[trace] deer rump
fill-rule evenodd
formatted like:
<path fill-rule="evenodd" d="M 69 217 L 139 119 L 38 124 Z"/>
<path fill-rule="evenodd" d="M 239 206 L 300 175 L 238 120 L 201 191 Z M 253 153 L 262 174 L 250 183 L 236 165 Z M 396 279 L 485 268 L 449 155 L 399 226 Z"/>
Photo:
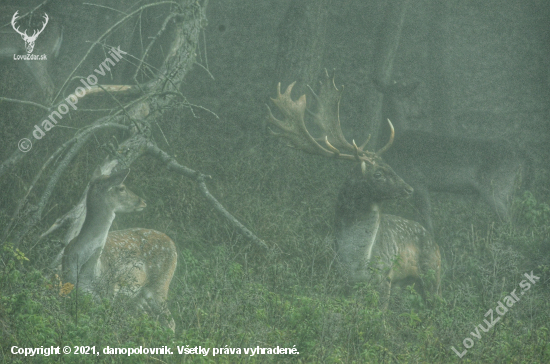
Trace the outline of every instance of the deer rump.
<path fill-rule="evenodd" d="M 396 131 L 395 146 L 385 154 L 384 158 L 404 180 L 414 188 L 414 200 L 422 221 L 428 231 L 433 231 L 430 214 L 431 210 L 428 191 L 464 194 L 477 194 L 505 221 L 509 221 L 508 200 L 513 193 L 519 174 L 526 186 L 530 177 L 531 161 L 524 151 L 516 148 L 509 141 L 493 139 L 486 140 L 440 135 L 418 130 L 407 130 L 403 132 Z"/>
<path fill-rule="evenodd" d="M 154 230 L 137 228 L 109 232 L 107 243 L 102 253 L 102 272 L 103 279 L 109 279 L 110 296 L 115 297 L 118 293 L 134 297 L 140 290 L 147 293 L 152 292 L 163 300 L 167 299 L 170 283 L 176 268 L 177 260 L 176 248 L 172 240 L 163 233 Z"/>

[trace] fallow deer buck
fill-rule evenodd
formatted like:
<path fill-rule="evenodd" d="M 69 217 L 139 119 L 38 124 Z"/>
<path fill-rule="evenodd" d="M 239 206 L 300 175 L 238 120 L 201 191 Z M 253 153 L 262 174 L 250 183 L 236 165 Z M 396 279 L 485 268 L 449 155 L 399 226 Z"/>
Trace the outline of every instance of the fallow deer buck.
<path fill-rule="evenodd" d="M 115 297 L 118 293 L 130 296 L 137 306 L 148 313 L 159 317 L 161 322 L 167 325 L 174 331 L 176 325 L 166 304 L 170 283 L 177 265 L 177 254 L 174 242 L 166 235 L 158 231 L 139 228 L 109 232 L 116 213 L 140 211 L 146 206 L 145 201 L 126 188 L 123 182 L 129 172 L 127 170 L 100 177 L 91 183 L 86 198 L 86 217 L 80 232 L 64 249 L 62 260 L 62 281 L 71 283 L 79 289 L 97 296 Z"/>
<path fill-rule="evenodd" d="M 480 196 L 503 221 L 510 222 L 509 203 L 515 189 L 518 176 L 523 179 L 524 185 L 528 185 L 528 181 L 531 176 L 532 160 L 525 152 L 503 139 L 476 139 L 459 136 L 441 135 L 421 130 L 415 130 L 408 127 L 404 104 L 405 98 L 412 94 L 420 83 L 394 83 L 389 86 L 373 79 L 376 89 L 384 95 L 383 108 L 383 119 L 388 118 L 395 122 L 396 128 L 395 139 L 397 144 L 383 158 L 415 189 L 413 200 L 420 216 L 420 222 L 433 234 L 433 227 L 429 192 L 445 192 L 463 194 L 474 194 Z M 390 131 L 385 130 L 382 137 Z"/>
<path fill-rule="evenodd" d="M 54 84 L 48 72 L 48 67 L 57 55 L 61 46 L 63 38 L 63 33 L 61 24 L 55 19 L 51 21 L 47 13 L 42 13 L 41 20 L 41 25 L 37 29 L 30 26 L 32 17 L 37 15 L 30 13 L 31 8 L 17 8 L 9 6 L 0 6 L 0 10 L 5 14 L 13 14 L 10 21 L 5 24 L 6 18 L 0 16 L 0 59 L 10 59 L 10 62 L 15 62 L 26 68 L 32 75 L 40 87 L 48 103 L 53 98 L 55 90 Z M 29 56 L 33 53 L 39 58 L 36 60 L 25 60 L 21 55 Z M 19 11 L 28 12 L 22 16 Z M 46 59 L 39 59 L 45 54 Z"/>
<path fill-rule="evenodd" d="M 269 111 L 269 121 L 283 133 L 272 133 L 289 141 L 293 147 L 310 153 L 353 161 L 357 163 L 339 194 L 336 210 L 335 243 L 342 269 L 350 283 L 361 282 L 374 279 L 380 287 L 382 308 L 387 308 L 392 284 L 401 284 L 413 281 L 418 283 L 421 293 L 425 293 L 425 289 L 439 295 L 441 258 L 438 245 L 434 242 L 432 236 L 418 223 L 396 216 L 380 213 L 380 205 L 383 201 L 403 198 L 412 194 L 413 189 L 398 176 L 381 158 L 381 154 L 390 148 L 393 141 L 393 127 L 388 120 L 392 133 L 386 145 L 375 153 L 365 150 L 368 139 L 360 148 L 353 142 L 347 142 L 341 130 L 338 110 L 341 93 L 334 85 L 334 80 L 327 75 L 325 81 L 321 83 L 320 95 L 314 95 L 317 101 L 318 109 L 312 120 L 323 133 L 323 138 L 313 138 L 305 126 L 306 95 L 301 96 L 296 102 L 290 98 L 293 82 L 282 95 L 278 84 L 277 98 L 273 100 L 286 118 L 279 120 Z M 435 279 L 422 279 L 430 273 L 435 274 Z"/>

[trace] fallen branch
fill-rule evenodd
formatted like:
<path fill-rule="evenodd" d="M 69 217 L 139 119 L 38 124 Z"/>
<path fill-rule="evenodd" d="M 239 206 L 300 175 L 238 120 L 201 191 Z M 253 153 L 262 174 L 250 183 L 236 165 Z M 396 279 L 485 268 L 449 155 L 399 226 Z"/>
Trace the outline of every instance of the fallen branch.
<path fill-rule="evenodd" d="M 147 148 L 147 153 L 158 159 L 165 164 L 167 169 L 173 171 L 177 172 L 189 178 L 196 180 L 200 190 L 203 195 L 220 215 L 227 219 L 230 223 L 246 237 L 259 246 L 268 249 L 268 245 L 249 230 L 225 209 L 209 191 L 205 182 L 206 179 L 211 179 L 211 176 L 200 173 L 180 164 L 173 158 L 152 143 L 150 143 Z"/>

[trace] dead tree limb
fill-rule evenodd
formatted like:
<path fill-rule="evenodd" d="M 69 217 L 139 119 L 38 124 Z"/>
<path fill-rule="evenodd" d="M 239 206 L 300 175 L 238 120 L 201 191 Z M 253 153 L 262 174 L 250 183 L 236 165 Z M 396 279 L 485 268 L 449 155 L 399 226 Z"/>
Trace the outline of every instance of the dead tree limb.
<path fill-rule="evenodd" d="M 31 190 L 54 159 L 62 157 L 50 176 L 42 193 L 35 206 L 30 205 L 32 212 L 21 227 L 17 228 L 10 240 L 18 244 L 43 217 L 43 212 L 56 186 L 69 165 L 96 130 L 107 128 L 115 128 L 127 130 L 130 136 L 114 150 L 94 172 L 92 180 L 99 176 L 127 168 L 137 159 L 145 154 L 151 154 L 172 170 L 196 181 L 202 194 L 218 213 L 224 217 L 245 236 L 261 247 L 267 248 L 266 244 L 245 227 L 224 208 L 208 190 L 205 180 L 210 177 L 183 166 L 156 145 L 151 136 L 151 126 L 158 121 L 166 110 L 171 110 L 182 98 L 186 104 L 185 96 L 180 91 L 180 87 L 187 73 L 195 63 L 196 49 L 201 29 L 206 24 L 204 10 L 198 3 L 191 0 L 180 0 L 177 4 L 177 12 L 172 12 L 167 15 L 162 25 L 162 32 L 171 32 L 172 40 L 163 64 L 159 67 L 156 77 L 142 84 L 97 87 L 93 93 L 106 94 L 113 99 L 119 92 L 125 96 L 138 94 L 138 98 L 123 104 L 117 100 L 118 108 L 110 109 L 110 115 L 98 119 L 89 126 L 79 130 L 73 138 L 67 141 L 47 159 L 31 184 Z M 68 224 L 68 229 L 63 240 L 64 246 L 80 232 L 85 216 L 86 190 L 80 200 L 70 211 L 61 217 L 40 238 Z M 18 204 L 11 222 L 4 233 L 4 240 L 9 237 L 29 194 L 27 193 Z M 8 167 L 16 163 L 21 158 L 12 156 L 0 166 L 0 176 L 3 168 Z M 165 1 L 146 5 L 130 14 L 136 14 L 145 8 L 161 4 L 175 4 L 177 2 Z M 96 44 L 95 42 L 67 80 L 69 80 Z M 126 17 L 108 29 L 115 29 Z M 105 32 L 98 41 L 105 37 Z M 66 88 L 67 81 L 62 88 Z"/>
<path fill-rule="evenodd" d="M 195 179 L 203 196 L 211 203 L 216 211 L 225 218 L 238 230 L 240 230 L 243 235 L 262 248 L 268 248 L 265 242 L 257 237 L 242 224 L 225 209 L 209 191 L 205 182 L 207 179 L 211 179 L 211 176 L 203 174 L 181 165 L 177 161 L 155 145 L 151 143 L 148 146 L 147 152 L 161 161 L 165 164 L 167 169 L 174 171 L 192 179 Z"/>

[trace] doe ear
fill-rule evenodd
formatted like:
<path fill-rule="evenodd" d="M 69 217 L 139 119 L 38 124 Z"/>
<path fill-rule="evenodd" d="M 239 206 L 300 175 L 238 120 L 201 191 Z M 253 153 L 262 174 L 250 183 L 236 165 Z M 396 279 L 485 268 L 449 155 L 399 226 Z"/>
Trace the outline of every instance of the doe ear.
<path fill-rule="evenodd" d="M 127 177 L 130 172 L 130 169 L 124 169 L 111 174 L 108 178 L 108 182 L 109 186 L 117 186 L 122 184 Z"/>
<path fill-rule="evenodd" d="M 130 171 L 129 169 L 125 169 L 115 172 L 110 175 L 101 175 L 96 181 L 92 182 L 93 188 L 98 188 L 103 190 L 107 190 L 112 187 L 121 185 L 124 181 L 128 175 Z"/>

